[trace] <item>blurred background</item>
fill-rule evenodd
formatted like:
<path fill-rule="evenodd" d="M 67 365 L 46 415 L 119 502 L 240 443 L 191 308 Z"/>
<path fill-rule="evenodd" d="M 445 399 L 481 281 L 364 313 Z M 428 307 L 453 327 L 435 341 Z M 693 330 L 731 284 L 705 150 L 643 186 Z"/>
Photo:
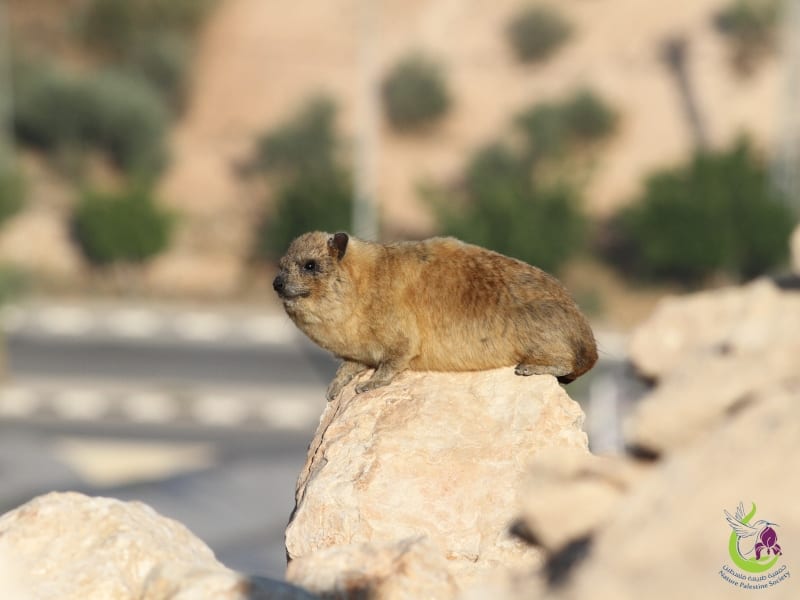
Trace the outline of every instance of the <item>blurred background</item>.
<path fill-rule="evenodd" d="M 668 4 L 631 0 L 347 0 L 278 2 L 271 0 L 0 0 L 0 296 L 4 336 L 0 404 L 0 513 L 54 488 L 146 501 L 163 514 L 177 518 L 207 542 L 226 565 L 251 573 L 283 578 L 283 530 L 293 506 L 294 482 L 324 403 L 323 392 L 337 365 L 301 336 L 283 314 L 270 289 L 276 261 L 294 236 L 310 229 L 347 230 L 370 239 L 417 239 L 436 234 L 454 235 L 538 265 L 562 278 L 594 323 L 603 357 L 593 372 L 567 389 L 588 413 L 587 427 L 595 451 L 619 451 L 619 421 L 644 387 L 626 367 L 625 335 L 666 295 L 785 274 L 789 241 L 800 205 L 800 0 L 674 0 Z"/>

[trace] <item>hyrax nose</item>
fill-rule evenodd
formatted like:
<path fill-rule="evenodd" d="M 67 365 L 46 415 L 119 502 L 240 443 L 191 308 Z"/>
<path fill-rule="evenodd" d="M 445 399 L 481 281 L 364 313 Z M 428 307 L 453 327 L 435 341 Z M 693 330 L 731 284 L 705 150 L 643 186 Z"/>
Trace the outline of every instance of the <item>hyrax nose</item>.
<path fill-rule="evenodd" d="M 285 282 L 283 276 L 279 274 L 274 278 L 273 283 L 273 288 L 278 294 L 282 293 L 285 287 Z"/>

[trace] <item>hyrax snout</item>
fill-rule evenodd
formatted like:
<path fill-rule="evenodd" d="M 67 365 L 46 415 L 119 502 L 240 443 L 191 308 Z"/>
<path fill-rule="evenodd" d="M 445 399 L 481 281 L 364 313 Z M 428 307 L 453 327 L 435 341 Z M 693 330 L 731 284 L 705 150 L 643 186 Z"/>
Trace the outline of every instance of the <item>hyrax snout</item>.
<path fill-rule="evenodd" d="M 293 240 L 272 283 L 290 318 L 309 338 L 344 361 L 327 391 L 331 399 L 355 376 L 367 368 L 375 369 L 373 376 L 356 387 L 358 393 L 386 385 L 402 370 L 469 371 L 514 366 L 518 375 L 551 374 L 566 384 L 590 369 L 597 360 L 596 342 L 588 322 L 562 284 L 544 271 L 518 260 L 451 238 L 434 238 L 422 241 L 384 244 L 363 241 L 343 233 L 310 232 Z"/>

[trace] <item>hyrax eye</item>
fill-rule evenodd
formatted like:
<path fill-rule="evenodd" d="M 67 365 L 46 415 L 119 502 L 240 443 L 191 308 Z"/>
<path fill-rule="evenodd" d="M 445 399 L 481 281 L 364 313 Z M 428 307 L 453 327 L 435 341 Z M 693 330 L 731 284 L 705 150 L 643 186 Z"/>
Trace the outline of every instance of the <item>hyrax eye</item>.
<path fill-rule="evenodd" d="M 303 270 L 307 272 L 314 272 L 318 270 L 318 265 L 316 261 L 314 260 L 307 260 L 303 265 Z"/>

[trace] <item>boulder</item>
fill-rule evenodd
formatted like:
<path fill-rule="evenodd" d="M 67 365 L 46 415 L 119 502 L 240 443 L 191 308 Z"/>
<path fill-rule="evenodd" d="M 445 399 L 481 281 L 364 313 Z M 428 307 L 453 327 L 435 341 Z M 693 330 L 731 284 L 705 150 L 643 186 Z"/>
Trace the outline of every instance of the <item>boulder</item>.
<path fill-rule="evenodd" d="M 765 519 L 777 523 L 778 540 L 785 553 L 772 570 L 752 577 L 765 577 L 747 583 L 766 585 L 769 598 L 797 598 L 795 562 L 790 549 L 800 548 L 800 512 L 797 508 L 800 481 L 794 476 L 800 460 L 800 387 L 791 385 L 763 387 L 750 403 L 718 423 L 718 428 L 688 447 L 676 450 L 657 465 L 650 474 L 617 505 L 608 521 L 593 538 L 589 555 L 563 587 L 549 590 L 548 598 L 576 600 L 590 597 L 597 600 L 696 598 L 735 597 L 749 590 L 736 588 L 723 580 L 724 566 L 735 569 L 727 550 L 732 529 L 725 519 L 723 509 L 734 515 L 739 502 L 750 508 L 753 501 L 757 507 L 756 519 Z M 778 581 L 788 571 L 791 579 Z"/>
<path fill-rule="evenodd" d="M 742 406 L 752 401 L 753 395 L 768 388 L 774 382 L 786 381 L 800 374 L 800 337 L 758 353 L 748 352 L 741 354 L 717 355 L 705 355 L 683 364 L 642 400 L 625 425 L 625 436 L 628 446 L 645 453 L 658 455 L 676 450 L 701 439 Z"/>
<path fill-rule="evenodd" d="M 450 573 L 444 553 L 427 538 L 419 537 L 395 542 L 334 546 L 294 560 L 289 563 L 287 577 L 296 584 L 329 598 L 345 598 L 408 599 L 429 598 L 444 599 L 457 597 L 458 588 Z"/>
<path fill-rule="evenodd" d="M 491 588 L 467 597 L 544 598 L 559 600 L 700 597 L 734 597 L 759 586 L 767 587 L 770 598 L 796 598 L 797 590 L 789 548 L 800 546 L 800 513 L 795 509 L 800 483 L 793 475 L 800 460 L 800 293 L 780 290 L 766 280 L 740 287 L 667 300 L 633 335 L 634 361 L 642 371 L 656 378 L 656 386 L 636 407 L 625 429 L 626 443 L 637 451 L 626 457 L 604 458 L 563 452 L 542 453 L 533 463 L 523 495 L 517 532 L 547 554 L 543 568 L 524 577 L 512 572 Z M 775 522 L 779 545 L 786 551 L 768 571 L 753 576 L 738 569 L 729 551 L 732 530 L 723 511 L 735 514 L 740 501 L 748 511 L 754 503 L 758 509 L 755 518 Z"/>
<path fill-rule="evenodd" d="M 310 600 L 313 596 L 293 586 L 270 580 L 249 578 L 228 569 L 216 560 L 211 550 L 182 525 L 158 514 L 145 504 L 98 497 L 89 497 L 76 493 L 52 493 L 34 499 L 0 517 L 0 598 L 57 598 L 61 600 L 108 600 L 137 598 L 143 600 Z"/>
<path fill-rule="evenodd" d="M 744 286 L 699 293 L 683 297 L 670 297 L 661 301 L 651 317 L 633 332 L 630 343 L 630 359 L 640 373 L 654 379 L 661 379 L 682 364 L 689 365 L 712 354 L 749 354 L 755 356 L 774 347 L 792 343 L 800 337 L 800 294 L 793 292 L 783 292 L 770 281 L 763 278 Z"/>
<path fill-rule="evenodd" d="M 602 457 L 570 449 L 554 449 L 543 452 L 533 460 L 529 470 L 521 485 L 521 503 L 518 520 L 514 529 L 521 536 L 544 550 L 548 557 L 555 556 L 573 543 L 577 543 L 591 535 L 613 516 L 621 500 L 641 479 L 648 470 L 646 466 L 618 457 Z"/>
<path fill-rule="evenodd" d="M 423 540 L 429 550 L 428 563 L 445 565 L 447 575 L 459 590 L 488 577 L 498 568 L 529 569 L 541 562 L 541 553 L 508 533 L 515 515 L 518 484 L 532 459 L 547 448 L 561 448 L 587 452 L 587 435 L 581 430 L 584 414 L 551 376 L 518 377 L 511 368 L 471 373 L 434 373 L 406 372 L 387 387 L 356 396 L 353 381 L 326 408 L 309 450 L 307 461 L 298 479 L 295 511 L 286 532 L 287 553 L 292 562 L 286 576 L 315 590 L 324 591 L 331 578 L 313 582 L 313 569 L 294 567 L 293 563 L 339 547 L 363 547 L 364 543 L 392 556 L 412 540 Z M 333 551 L 342 567 L 360 573 L 373 572 L 358 559 L 364 552 Z M 362 582 L 371 592 L 380 589 L 380 575 Z M 415 598 L 419 595 L 399 593 L 371 596 L 377 598 Z M 347 567 L 348 557 L 353 557 L 354 565 Z"/>

